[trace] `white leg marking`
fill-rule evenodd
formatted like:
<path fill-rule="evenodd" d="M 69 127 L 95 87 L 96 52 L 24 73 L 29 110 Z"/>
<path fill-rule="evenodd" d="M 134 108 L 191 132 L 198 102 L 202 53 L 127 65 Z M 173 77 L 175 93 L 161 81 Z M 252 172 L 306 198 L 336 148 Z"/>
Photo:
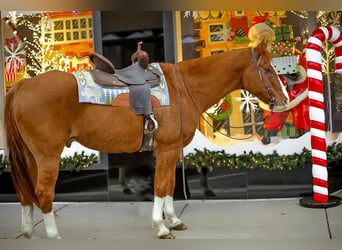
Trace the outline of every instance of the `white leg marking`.
<path fill-rule="evenodd" d="M 58 232 L 55 220 L 54 211 L 52 210 L 51 212 L 44 214 L 43 212 L 43 217 L 45 225 L 47 236 L 49 238 L 57 239 L 61 239 L 61 238 Z"/>
<path fill-rule="evenodd" d="M 169 196 L 166 196 L 165 198 L 164 213 L 167 220 L 170 225 L 170 227 L 174 227 L 181 224 L 182 223 L 176 215 L 175 212 L 173 204 L 173 197 Z"/>
<path fill-rule="evenodd" d="M 165 198 L 162 198 L 155 196 L 154 200 L 154 204 L 152 214 L 152 226 L 153 228 L 158 230 L 158 234 L 157 232 L 158 237 L 163 236 L 161 235 L 166 235 L 170 233 L 170 230 L 164 225 L 163 218 L 163 211 Z"/>
<path fill-rule="evenodd" d="M 29 206 L 23 206 L 21 207 L 22 217 L 22 233 L 24 237 L 31 238 L 33 233 L 34 228 L 33 227 L 33 205 Z"/>

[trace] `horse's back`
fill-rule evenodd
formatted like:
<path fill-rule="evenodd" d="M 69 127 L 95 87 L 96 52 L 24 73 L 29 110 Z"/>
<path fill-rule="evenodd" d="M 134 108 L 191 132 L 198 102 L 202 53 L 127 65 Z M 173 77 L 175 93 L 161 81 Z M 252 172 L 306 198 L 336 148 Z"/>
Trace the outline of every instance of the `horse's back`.
<path fill-rule="evenodd" d="M 48 99 L 51 101 L 53 101 L 67 95 L 71 89 L 77 89 L 76 80 L 73 75 L 65 72 L 59 71 L 51 71 L 44 73 L 28 79 L 25 79 L 13 86 L 13 90 L 17 96 L 24 97 L 26 101 L 33 101 L 29 98 L 37 96 L 41 101 Z M 38 99 L 34 101 L 39 101 Z"/>

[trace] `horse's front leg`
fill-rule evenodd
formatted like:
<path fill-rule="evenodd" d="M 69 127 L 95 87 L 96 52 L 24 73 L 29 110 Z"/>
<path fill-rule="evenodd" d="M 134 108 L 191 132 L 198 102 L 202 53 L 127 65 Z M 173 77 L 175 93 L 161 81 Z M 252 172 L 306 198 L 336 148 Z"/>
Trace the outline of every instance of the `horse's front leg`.
<path fill-rule="evenodd" d="M 159 238 L 166 239 L 171 239 L 175 238 L 169 230 L 184 230 L 187 228 L 176 215 L 173 205 L 173 196 L 175 185 L 175 173 L 176 165 L 179 155 L 180 150 L 174 150 L 170 151 L 162 152 L 156 148 L 156 167 L 154 185 L 154 191 L 155 195 L 152 216 L 152 222 L 153 228 L 159 230 L 157 234 Z M 166 226 L 163 219 L 163 213 L 166 219 L 169 227 Z"/>

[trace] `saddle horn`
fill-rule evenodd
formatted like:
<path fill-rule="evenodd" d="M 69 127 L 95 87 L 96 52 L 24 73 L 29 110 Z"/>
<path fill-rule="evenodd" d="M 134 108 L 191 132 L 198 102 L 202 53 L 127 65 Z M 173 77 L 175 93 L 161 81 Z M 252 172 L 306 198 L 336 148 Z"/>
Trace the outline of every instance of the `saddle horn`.
<path fill-rule="evenodd" d="M 137 62 L 138 62 L 140 66 L 144 69 L 147 69 L 149 62 L 149 56 L 147 52 L 142 50 L 141 51 L 141 47 L 143 43 L 141 40 L 137 45 L 137 51 L 131 56 L 131 60 L 133 64 Z"/>

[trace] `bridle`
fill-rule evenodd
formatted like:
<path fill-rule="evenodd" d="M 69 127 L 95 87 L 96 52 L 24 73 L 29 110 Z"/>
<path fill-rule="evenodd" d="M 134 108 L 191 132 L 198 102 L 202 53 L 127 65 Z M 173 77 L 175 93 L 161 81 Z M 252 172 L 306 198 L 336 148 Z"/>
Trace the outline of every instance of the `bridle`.
<path fill-rule="evenodd" d="M 252 51 L 252 57 L 258 71 L 260 78 L 262 81 L 266 89 L 268 95 L 270 99 L 269 105 L 270 111 L 272 111 L 275 105 L 275 99 L 272 91 L 269 85 L 269 84 L 263 74 L 260 68 L 257 60 L 255 55 L 254 48 L 254 46 L 251 51 Z"/>

